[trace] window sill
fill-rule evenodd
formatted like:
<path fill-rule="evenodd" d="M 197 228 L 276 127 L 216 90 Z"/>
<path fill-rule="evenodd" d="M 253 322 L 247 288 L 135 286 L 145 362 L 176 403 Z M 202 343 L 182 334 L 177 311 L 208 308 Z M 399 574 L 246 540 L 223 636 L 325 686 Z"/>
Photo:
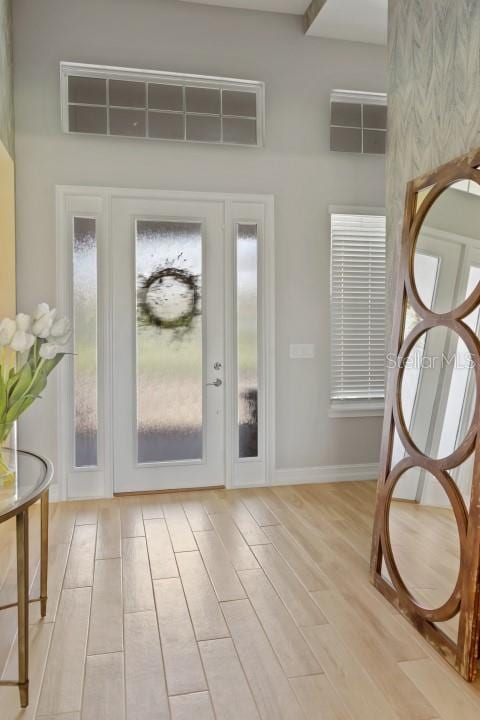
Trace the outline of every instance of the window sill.
<path fill-rule="evenodd" d="M 362 400 L 354 401 L 334 401 L 331 403 L 328 415 L 331 418 L 343 418 L 348 417 L 352 418 L 359 417 L 381 417 L 384 413 L 384 400 L 372 401 Z"/>

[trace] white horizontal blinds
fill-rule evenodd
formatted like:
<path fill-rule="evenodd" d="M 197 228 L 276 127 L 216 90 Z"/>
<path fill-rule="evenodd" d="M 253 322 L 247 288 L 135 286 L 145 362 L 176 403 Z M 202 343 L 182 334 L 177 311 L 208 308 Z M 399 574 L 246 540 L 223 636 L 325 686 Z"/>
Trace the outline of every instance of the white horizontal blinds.
<path fill-rule="evenodd" d="M 364 214 L 331 214 L 331 330 L 332 380 L 331 395 L 333 400 L 378 399 L 384 397 L 385 357 L 385 266 L 386 261 L 385 216 Z"/>

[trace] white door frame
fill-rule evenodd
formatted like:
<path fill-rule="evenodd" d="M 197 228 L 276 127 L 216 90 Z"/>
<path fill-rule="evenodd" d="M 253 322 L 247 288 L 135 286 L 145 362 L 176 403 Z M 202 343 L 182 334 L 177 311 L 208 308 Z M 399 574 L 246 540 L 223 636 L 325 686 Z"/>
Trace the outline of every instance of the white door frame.
<path fill-rule="evenodd" d="M 113 198 L 134 198 L 221 202 L 224 206 L 225 272 L 225 483 L 226 488 L 258 485 L 255 473 L 243 472 L 241 478 L 235 471 L 239 464 L 248 463 L 253 468 L 254 460 L 236 458 L 236 356 L 235 299 L 233 241 L 235 222 L 249 222 L 249 217 L 240 215 L 239 208 L 242 204 L 263 206 L 263 234 L 259 258 L 259 310 L 260 364 L 263 374 L 265 420 L 264 425 L 264 484 L 272 484 L 275 467 L 275 294 L 274 199 L 273 195 L 151 190 L 82 186 L 56 186 L 57 283 L 57 305 L 60 311 L 72 316 L 71 219 L 74 214 L 97 218 L 98 305 L 98 389 L 99 423 L 99 468 L 73 468 L 73 390 L 71 361 L 62 363 L 58 376 L 58 467 L 59 499 L 111 497 L 113 493 L 113 430 L 111 423 L 113 408 L 112 381 L 112 299 L 113 284 L 108 260 L 111 246 L 111 204 Z"/>

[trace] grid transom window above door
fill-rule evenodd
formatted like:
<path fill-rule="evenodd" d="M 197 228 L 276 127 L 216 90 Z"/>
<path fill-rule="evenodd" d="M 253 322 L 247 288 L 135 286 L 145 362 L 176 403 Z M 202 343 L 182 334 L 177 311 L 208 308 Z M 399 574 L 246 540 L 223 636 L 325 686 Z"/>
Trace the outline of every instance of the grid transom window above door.
<path fill-rule="evenodd" d="M 383 407 L 385 371 L 385 280 L 386 262 L 385 215 L 367 211 L 349 212 L 331 209 L 331 415 L 380 414 Z"/>
<path fill-rule="evenodd" d="M 61 74 L 61 93 L 62 127 L 65 132 L 85 134 L 175 141 L 254 146 L 262 146 L 264 139 L 264 86 L 262 82 L 132 69 L 88 65 L 62 62 L 60 66 Z"/>

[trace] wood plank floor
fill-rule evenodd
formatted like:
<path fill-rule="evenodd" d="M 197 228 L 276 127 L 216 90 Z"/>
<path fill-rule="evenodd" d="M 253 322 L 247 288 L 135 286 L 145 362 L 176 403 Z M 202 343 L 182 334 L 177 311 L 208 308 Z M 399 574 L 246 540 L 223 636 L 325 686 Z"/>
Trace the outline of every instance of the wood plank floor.
<path fill-rule="evenodd" d="M 31 703 L 27 711 L 19 711 L 17 688 L 0 688 L 1 720 L 36 718 L 45 720 L 374 720 L 477 720 L 480 715 L 480 683 L 470 686 L 451 670 L 369 584 L 368 567 L 375 487 L 371 482 L 228 491 L 215 490 L 51 505 L 49 608 L 45 622 L 40 620 L 37 606 L 31 605 Z M 15 598 L 13 522 L 0 526 L 0 601 L 8 602 Z M 15 611 L 0 612 L 0 667 L 4 679 L 16 677 Z M 38 542 L 33 537 L 31 555 L 32 587 L 38 584 Z M 38 508 L 32 509 L 32 532 L 38 532 Z"/>

